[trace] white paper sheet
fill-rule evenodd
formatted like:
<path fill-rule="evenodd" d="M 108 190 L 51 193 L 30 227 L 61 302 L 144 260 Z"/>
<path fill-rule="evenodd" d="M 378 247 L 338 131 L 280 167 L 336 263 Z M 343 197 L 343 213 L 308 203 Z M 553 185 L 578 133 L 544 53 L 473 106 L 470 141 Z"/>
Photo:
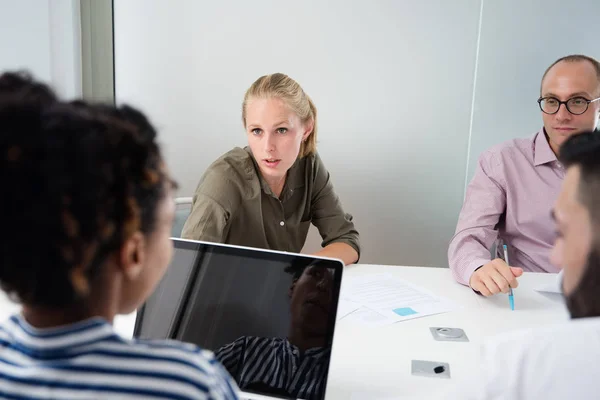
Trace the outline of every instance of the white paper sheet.
<path fill-rule="evenodd" d="M 396 322 L 396 320 L 380 314 L 366 307 L 362 307 L 348 315 L 345 319 L 351 321 L 372 327 L 390 325 Z"/>
<path fill-rule="evenodd" d="M 362 277 L 352 277 L 345 281 L 342 293 L 342 298 L 359 304 L 387 318 L 397 322 L 451 311 L 457 308 L 454 303 L 406 281 L 396 278 L 389 274 L 378 274 Z"/>
<path fill-rule="evenodd" d="M 338 307 L 336 317 L 337 321 L 345 317 L 355 311 L 359 309 L 361 306 L 360 304 L 341 298 L 340 299 L 338 303 Z"/>

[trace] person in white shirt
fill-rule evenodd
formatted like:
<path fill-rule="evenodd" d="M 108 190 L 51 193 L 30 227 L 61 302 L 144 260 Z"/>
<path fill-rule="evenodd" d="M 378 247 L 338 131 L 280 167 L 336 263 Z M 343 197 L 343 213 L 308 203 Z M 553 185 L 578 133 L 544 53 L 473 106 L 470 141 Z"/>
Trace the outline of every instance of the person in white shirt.
<path fill-rule="evenodd" d="M 563 268 L 562 291 L 572 319 L 564 323 L 543 328 L 523 330 L 493 338 L 484 344 L 480 362 L 476 364 L 476 371 L 466 381 L 462 381 L 443 397 L 462 400 L 523 399 L 600 399 L 600 375 L 596 365 L 600 357 L 600 133 L 589 132 L 569 139 L 561 149 L 560 160 L 567 169 L 564 182 L 552 214 L 556 224 L 557 236 L 551 255 L 551 263 Z"/>

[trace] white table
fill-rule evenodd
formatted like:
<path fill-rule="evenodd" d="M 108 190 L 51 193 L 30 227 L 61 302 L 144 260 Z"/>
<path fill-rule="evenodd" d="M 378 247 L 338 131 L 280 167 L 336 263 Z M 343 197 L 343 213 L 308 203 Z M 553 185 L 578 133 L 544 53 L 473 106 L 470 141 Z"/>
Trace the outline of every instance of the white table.
<path fill-rule="evenodd" d="M 458 311 L 410 320 L 383 327 L 369 327 L 342 319 L 337 325 L 331 366 L 328 399 L 334 399 L 391 397 L 400 398 L 408 397 L 427 398 L 426 394 L 450 385 L 455 380 L 472 373 L 478 356 L 479 344 L 488 336 L 516 329 L 540 326 L 566 320 L 568 314 L 560 295 L 545 295 L 532 290 L 537 286 L 554 282 L 556 274 L 525 273 L 519 280 L 519 288 L 514 290 L 515 311 L 510 310 L 507 295 L 499 295 L 489 298 L 477 295 L 469 288 L 455 282 L 448 268 L 381 266 L 357 265 L 347 267 L 344 276 L 355 276 L 386 272 L 454 301 L 463 307 Z M 412 359 L 446 362 L 450 364 L 452 380 L 411 376 L 411 363 Z M 434 326 L 464 328 L 470 342 L 440 342 L 433 339 L 429 329 Z"/>
<path fill-rule="evenodd" d="M 385 272 L 413 283 L 454 301 L 463 307 L 457 311 L 406 321 L 383 327 L 369 327 L 342 319 L 337 325 L 329 380 L 328 399 L 336 399 L 390 397 L 401 398 L 408 397 L 425 398 L 424 394 L 441 389 L 474 370 L 480 342 L 488 336 L 516 329 L 540 326 L 559 322 L 569 317 L 560 295 L 545 295 L 532 290 L 537 286 L 550 283 L 555 279 L 555 274 L 525 273 L 519 280 L 520 287 L 514 290 L 516 311 L 510 311 L 506 294 L 487 298 L 476 295 L 470 288 L 457 284 L 447 268 L 357 265 L 347 267 L 343 276 L 357 276 Z M 411 376 L 410 370 L 412 359 L 446 362 L 450 364 L 452 380 Z M 470 342 L 437 342 L 432 337 L 428 328 L 434 326 L 457 327 L 465 330 Z M 132 337 L 136 313 L 115 318 L 115 329 L 124 337 Z M 11 303 L 2 295 L 0 299 L 0 320 L 17 311 L 19 306 Z"/>

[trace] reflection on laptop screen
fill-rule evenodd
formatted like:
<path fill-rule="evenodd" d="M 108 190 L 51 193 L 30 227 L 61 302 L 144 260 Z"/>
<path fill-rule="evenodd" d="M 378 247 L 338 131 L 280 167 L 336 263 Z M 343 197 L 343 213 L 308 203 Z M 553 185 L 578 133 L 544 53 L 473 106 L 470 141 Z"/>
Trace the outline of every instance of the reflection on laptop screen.
<path fill-rule="evenodd" d="M 310 257 L 225 246 L 182 241 L 176 241 L 175 255 L 172 267 L 186 269 L 174 264 L 185 261 L 192 264 L 197 271 L 191 284 L 175 329 L 170 336 L 212 350 L 243 391 L 285 398 L 323 399 L 325 395 L 342 269 L 341 262 Z M 191 258 L 178 257 L 179 252 L 189 252 L 191 247 L 199 255 Z M 143 319 L 155 313 L 147 307 L 144 311 Z M 164 309 L 155 305 L 156 310 Z"/>

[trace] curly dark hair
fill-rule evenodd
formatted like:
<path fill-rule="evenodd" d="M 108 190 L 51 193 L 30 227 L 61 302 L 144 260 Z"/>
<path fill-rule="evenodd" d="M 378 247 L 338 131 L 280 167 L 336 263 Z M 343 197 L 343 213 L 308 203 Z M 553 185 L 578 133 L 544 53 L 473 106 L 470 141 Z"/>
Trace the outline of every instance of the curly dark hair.
<path fill-rule="evenodd" d="M 42 106 L 48 105 L 57 101 L 57 97 L 54 91 L 47 85 L 43 83 L 35 81 L 31 75 L 25 71 L 18 71 L 14 72 L 5 72 L 0 75 L 0 97 L 5 96 L 10 96 L 12 101 L 24 101 Z"/>
<path fill-rule="evenodd" d="M 126 239 L 137 229 L 148 235 L 154 230 L 158 205 L 164 197 L 167 180 L 154 128 L 142 113 L 129 106 L 116 107 L 93 105 L 80 102 L 70 104 L 55 102 L 45 107 L 0 95 L 0 178 L 5 188 L 0 199 L 3 227 L 0 234 L 0 286 L 12 297 L 30 306 L 59 307 L 73 304 L 84 296 L 88 284 L 93 281 L 109 256 L 121 247 Z"/>

